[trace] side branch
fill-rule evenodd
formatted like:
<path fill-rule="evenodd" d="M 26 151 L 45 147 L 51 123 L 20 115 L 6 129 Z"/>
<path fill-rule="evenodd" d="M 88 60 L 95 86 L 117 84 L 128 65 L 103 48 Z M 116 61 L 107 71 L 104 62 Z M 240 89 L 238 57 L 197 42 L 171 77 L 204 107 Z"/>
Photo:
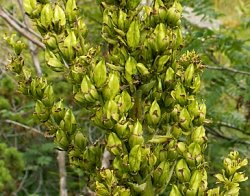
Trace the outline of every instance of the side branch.
<path fill-rule="evenodd" d="M 250 72 L 242 71 L 236 69 L 224 67 L 220 67 L 214 66 L 205 65 L 205 68 L 213 70 L 225 71 L 232 72 L 237 74 L 250 75 Z"/>
<path fill-rule="evenodd" d="M 0 7 L 0 17 L 4 20 L 12 27 L 26 38 L 32 42 L 39 47 L 43 49 L 45 49 L 45 45 L 40 41 L 36 39 L 32 36 L 32 34 L 27 32 L 26 28 L 23 27 L 18 25 L 18 23 L 10 18 L 10 16 L 4 11 L 2 7 Z"/>

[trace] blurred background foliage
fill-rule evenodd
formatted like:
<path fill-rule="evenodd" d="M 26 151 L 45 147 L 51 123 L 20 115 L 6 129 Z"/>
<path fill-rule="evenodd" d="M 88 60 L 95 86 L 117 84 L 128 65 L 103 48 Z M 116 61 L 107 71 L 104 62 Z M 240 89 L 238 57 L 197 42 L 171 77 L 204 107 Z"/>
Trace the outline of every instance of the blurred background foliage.
<path fill-rule="evenodd" d="M 185 39 L 182 51 L 195 50 L 200 56 L 206 68 L 203 74 L 200 99 L 205 101 L 208 110 L 206 128 L 209 139 L 207 154 L 207 160 L 209 164 L 210 180 L 214 181 L 213 175 L 222 168 L 222 158 L 232 149 L 236 149 L 243 155 L 250 159 L 250 36 L 250 0 L 181 0 L 187 11 L 192 10 L 193 18 L 186 18 L 184 12 L 183 25 L 183 32 Z M 0 62 L 0 190 L 6 195 L 58 195 L 59 189 L 59 176 L 57 158 L 57 152 L 51 138 L 46 137 L 46 129 L 33 118 L 33 101 L 23 96 L 17 92 L 17 83 L 12 75 L 4 69 L 11 50 L 1 37 L 0 42 L 1 47 Z M 64 77 L 51 72 L 44 63 L 43 50 L 37 47 L 32 51 L 28 42 L 20 33 L 7 24 L 3 17 L 3 11 L 7 13 L 17 21 L 24 23 L 24 19 L 20 7 L 21 0 L 0 0 L 0 36 L 15 34 L 27 43 L 25 59 L 31 68 L 35 70 L 33 57 L 35 53 L 43 72 L 48 76 L 49 81 L 54 83 L 57 96 L 64 95 L 66 102 L 74 106 L 70 92 L 71 87 Z M 82 18 L 89 28 L 88 39 L 96 45 L 104 45 L 100 32 L 102 23 L 100 10 L 92 0 L 78 0 Z M 66 162 L 67 178 L 67 186 L 69 195 L 78 195 L 84 192 L 84 177 L 81 171 L 72 168 Z M 80 111 L 75 111 L 77 115 L 93 140 L 102 136 L 84 120 L 84 113 Z M 241 195 L 248 195 L 250 188 L 250 180 L 242 184 Z M 29 21 L 28 27 L 36 30 Z M 250 176 L 250 170 L 248 166 L 247 175 Z M 12 161 L 16 162 L 15 166 Z"/>

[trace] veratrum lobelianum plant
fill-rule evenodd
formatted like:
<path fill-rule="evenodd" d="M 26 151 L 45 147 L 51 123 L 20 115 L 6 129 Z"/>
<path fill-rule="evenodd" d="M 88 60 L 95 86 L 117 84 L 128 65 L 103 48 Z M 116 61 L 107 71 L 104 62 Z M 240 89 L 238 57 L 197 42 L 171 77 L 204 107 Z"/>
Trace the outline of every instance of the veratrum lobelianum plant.
<path fill-rule="evenodd" d="M 97 1 L 103 14 L 102 36 L 108 47 L 108 54 L 102 55 L 100 46 L 95 47 L 86 41 L 87 29 L 82 19 L 78 17 L 78 10 L 75 0 L 61 1 L 53 3 L 48 0 L 24 0 L 24 7 L 27 14 L 32 20 L 43 37 L 43 41 L 46 46 L 45 56 L 46 62 L 51 69 L 57 72 L 62 72 L 73 85 L 73 97 L 80 107 L 88 111 L 90 121 L 96 126 L 105 130 L 105 138 L 94 143 L 89 142 L 86 132 L 79 126 L 71 108 L 64 107 L 63 100 L 55 100 L 52 84 L 43 77 L 33 77 L 28 67 L 24 65 L 24 60 L 21 54 L 24 44 L 12 38 L 6 40 L 13 46 L 15 53 L 8 68 L 16 73 L 19 79 L 19 88 L 22 93 L 29 95 L 36 100 L 35 111 L 36 116 L 48 127 L 50 135 L 54 135 L 57 146 L 63 150 L 67 150 L 71 165 L 78 167 L 85 171 L 89 179 L 89 186 L 97 195 L 106 196 L 147 195 L 151 196 L 161 194 L 168 188 L 170 196 L 189 195 L 239 195 L 239 183 L 247 179 L 239 169 L 247 164 L 247 159 L 241 160 L 236 152 L 231 152 L 228 158 L 224 160 L 224 170 L 215 176 L 223 186 L 209 190 L 207 184 L 207 164 L 204 158 L 204 153 L 207 139 L 203 125 L 206 113 L 206 107 L 204 103 L 198 101 L 196 95 L 200 87 L 200 74 L 203 67 L 195 52 L 179 53 L 182 42 L 181 23 L 182 5 L 176 0 L 160 0 L 152 1 L 152 5 L 142 5 L 140 0 L 115 0 Z M 112 159 L 108 168 L 102 168 L 101 161 L 105 148 L 112 154 Z"/>

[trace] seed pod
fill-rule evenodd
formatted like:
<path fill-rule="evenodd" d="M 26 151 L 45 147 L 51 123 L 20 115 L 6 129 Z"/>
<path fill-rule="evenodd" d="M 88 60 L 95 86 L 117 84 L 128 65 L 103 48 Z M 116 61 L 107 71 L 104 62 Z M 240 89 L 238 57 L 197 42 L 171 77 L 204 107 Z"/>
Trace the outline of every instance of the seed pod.
<path fill-rule="evenodd" d="M 104 98 L 107 100 L 113 99 L 116 96 L 120 89 L 120 81 L 119 74 L 117 72 L 113 72 L 109 74 L 109 76 L 108 81 L 106 86 L 104 86 L 103 93 Z"/>
<path fill-rule="evenodd" d="M 177 162 L 176 167 L 176 169 L 175 170 L 177 178 L 181 181 L 179 182 L 187 182 L 189 181 L 191 176 L 190 169 L 189 169 L 187 164 L 185 160 L 186 159 L 181 159 Z"/>
<path fill-rule="evenodd" d="M 130 26 L 126 35 L 127 41 L 128 46 L 133 50 L 134 49 L 137 47 L 140 41 L 140 35 L 139 22 L 136 20 L 134 20 L 130 25 Z M 130 0 L 133 1 L 138 1 L 136 0 Z"/>
<path fill-rule="evenodd" d="M 106 74 L 107 76 L 107 72 L 105 62 L 104 60 L 101 60 L 95 67 L 93 71 L 93 77 L 96 87 L 99 88 L 103 86 L 106 81 L 107 77 Z"/>
<path fill-rule="evenodd" d="M 165 24 L 161 23 L 157 25 L 154 31 L 154 33 L 156 37 L 155 43 L 156 49 L 155 47 L 156 52 L 160 53 L 164 51 L 168 47 L 169 43 L 168 31 L 167 30 Z"/>
<path fill-rule="evenodd" d="M 182 195 L 177 186 L 176 185 L 172 185 L 172 188 L 170 193 L 169 196 L 182 196 Z"/>
<path fill-rule="evenodd" d="M 54 143 L 55 142 L 56 145 L 61 149 L 66 151 L 68 149 L 69 143 L 66 133 L 60 129 L 56 132 Z"/>
<path fill-rule="evenodd" d="M 49 29 L 51 27 L 52 23 L 53 15 L 53 11 L 50 3 L 49 3 L 45 5 L 42 10 L 41 13 L 40 21 L 42 26 L 47 29 Z"/>
<path fill-rule="evenodd" d="M 111 132 L 108 137 L 106 148 L 110 150 L 109 151 L 115 155 L 119 155 L 123 152 L 122 149 L 122 143 L 121 141 L 115 133 Z"/>
<path fill-rule="evenodd" d="M 161 118 L 161 111 L 159 106 L 156 100 L 152 103 L 152 104 L 150 108 L 149 112 L 147 116 L 147 120 L 150 125 L 154 125 L 158 124 Z"/>
<path fill-rule="evenodd" d="M 134 172 L 138 172 L 140 170 L 140 166 L 142 157 L 141 149 L 140 145 L 134 145 L 129 154 L 129 167 L 130 171 Z"/>

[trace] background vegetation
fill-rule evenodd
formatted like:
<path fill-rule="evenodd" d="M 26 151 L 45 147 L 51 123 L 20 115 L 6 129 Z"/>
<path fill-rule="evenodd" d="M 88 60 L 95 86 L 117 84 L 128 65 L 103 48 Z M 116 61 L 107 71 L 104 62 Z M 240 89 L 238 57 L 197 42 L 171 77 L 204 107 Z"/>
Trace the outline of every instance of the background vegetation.
<path fill-rule="evenodd" d="M 206 68 L 203 74 L 200 98 L 205 100 L 208 112 L 206 129 L 209 137 L 208 142 L 207 159 L 210 169 L 209 175 L 213 176 L 222 166 L 223 155 L 227 154 L 230 149 L 235 149 L 248 158 L 250 157 L 250 43 L 250 0 L 194 0 L 186 1 L 182 0 L 184 5 L 192 9 L 195 14 L 200 16 L 201 22 L 195 18 L 187 19 L 184 14 L 183 27 L 183 32 L 185 39 L 185 43 L 183 47 L 183 52 L 187 50 L 196 50 L 201 57 Z M 14 0 L 10 1 L 0 0 L 0 32 L 1 36 L 0 43 L 1 47 L 0 60 L 0 171 L 0 189 L 7 195 L 11 194 L 22 195 L 58 195 L 60 174 L 58 168 L 58 152 L 53 143 L 51 138 L 46 137 L 46 131 L 33 116 L 33 109 L 34 103 L 26 97 L 24 97 L 17 92 L 17 83 L 12 75 L 4 69 L 11 49 L 6 45 L 5 34 L 10 35 L 14 33 L 27 43 L 25 57 L 30 63 L 30 67 L 40 73 L 36 66 L 42 67 L 42 72 L 52 78 L 57 80 L 56 94 L 67 93 L 71 87 L 63 78 L 53 74 L 45 66 L 43 49 L 35 44 L 28 41 L 22 33 L 11 26 L 6 17 L 13 21 L 26 32 L 35 31 L 31 22 L 23 15 L 21 0 Z M 77 3 L 81 9 L 82 18 L 87 23 L 89 30 L 89 39 L 97 44 L 104 44 L 100 36 L 101 22 L 101 15 L 92 0 L 81 0 Z M 66 159 L 67 183 L 68 192 L 73 195 L 88 191 L 84 190 L 84 177 L 80 171 L 70 168 Z M 14 157 L 12 161 L 19 162 L 13 171 L 11 166 L 5 167 L 1 165 L 7 159 L 3 157 L 4 152 Z M 95 139 L 102 136 L 95 134 L 94 128 L 89 126 L 87 122 L 82 121 L 91 138 Z M 250 189 L 250 183 L 248 179 L 243 185 L 241 194 L 246 196 Z M 10 187 L 5 185 L 11 181 L 14 186 Z M 37 39 L 41 39 L 34 33 L 30 34 Z M 67 101 L 72 104 L 72 97 L 68 97 Z M 250 177 L 250 167 L 246 174 Z M 78 111 L 79 116 L 85 116 Z"/>

